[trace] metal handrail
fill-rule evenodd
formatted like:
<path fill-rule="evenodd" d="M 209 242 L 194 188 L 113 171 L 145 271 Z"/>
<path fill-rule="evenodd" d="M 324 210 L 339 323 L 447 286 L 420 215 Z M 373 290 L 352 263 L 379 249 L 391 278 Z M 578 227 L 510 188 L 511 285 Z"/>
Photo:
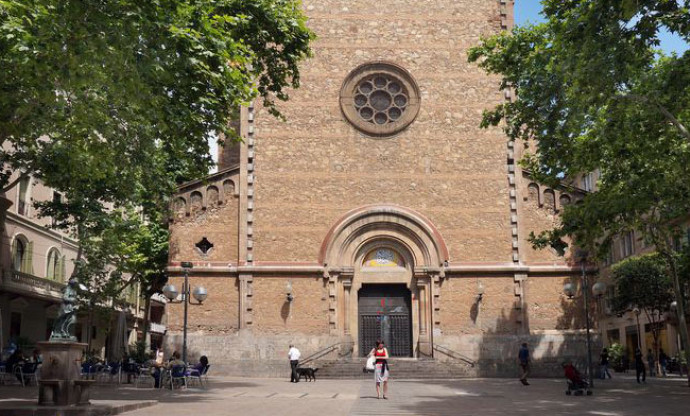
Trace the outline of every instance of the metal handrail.
<path fill-rule="evenodd" d="M 450 357 L 468 364 L 472 367 L 474 367 L 476 363 L 470 359 L 463 355 L 447 347 L 434 343 L 433 345 L 433 349 L 446 355 Z"/>
<path fill-rule="evenodd" d="M 305 359 L 300 361 L 300 365 L 303 365 L 309 362 L 311 362 L 328 354 L 332 352 L 342 345 L 347 345 L 351 348 L 354 344 L 354 342 L 341 342 L 333 344 L 314 353 L 309 356 Z"/>

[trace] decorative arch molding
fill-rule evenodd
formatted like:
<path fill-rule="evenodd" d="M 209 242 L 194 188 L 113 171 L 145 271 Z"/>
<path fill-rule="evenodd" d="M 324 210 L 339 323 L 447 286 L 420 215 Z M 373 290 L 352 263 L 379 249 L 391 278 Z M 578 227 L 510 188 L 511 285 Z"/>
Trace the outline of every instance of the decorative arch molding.
<path fill-rule="evenodd" d="M 361 258 L 363 248 L 377 241 L 389 240 L 399 247 L 404 247 L 403 252 L 409 253 L 411 266 L 415 268 L 439 268 L 449 257 L 447 247 L 441 235 L 432 222 L 419 213 L 411 209 L 395 205 L 370 205 L 357 208 L 347 213 L 336 222 L 327 234 L 322 244 L 319 255 L 319 263 L 324 264 L 331 268 L 338 267 L 349 268 L 354 267 Z"/>

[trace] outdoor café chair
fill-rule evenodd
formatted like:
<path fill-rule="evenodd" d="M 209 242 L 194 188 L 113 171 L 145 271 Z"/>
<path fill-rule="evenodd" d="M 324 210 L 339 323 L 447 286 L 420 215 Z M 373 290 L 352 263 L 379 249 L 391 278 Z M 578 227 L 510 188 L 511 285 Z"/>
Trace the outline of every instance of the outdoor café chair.
<path fill-rule="evenodd" d="M 170 374 L 169 376 L 170 380 L 171 390 L 174 389 L 175 381 L 181 381 L 181 384 L 187 387 L 187 377 L 186 373 L 187 369 L 186 365 L 174 365 L 170 370 Z"/>
<path fill-rule="evenodd" d="M 187 377 L 189 386 L 192 386 L 192 381 L 196 380 L 202 388 L 205 380 L 207 384 L 207 373 L 210 365 L 206 365 L 201 371 L 191 368 Z"/>
<path fill-rule="evenodd" d="M 14 372 L 19 375 L 21 380 L 22 386 L 30 385 L 32 379 L 37 387 L 38 384 L 37 381 L 38 363 L 26 363 L 16 367 Z"/>
<path fill-rule="evenodd" d="M 151 383 L 151 387 L 155 387 L 155 378 L 151 372 L 151 368 L 147 367 L 140 367 L 139 372 L 136 378 L 135 387 L 137 387 L 138 389 L 140 383 L 146 383 L 150 381 Z"/>

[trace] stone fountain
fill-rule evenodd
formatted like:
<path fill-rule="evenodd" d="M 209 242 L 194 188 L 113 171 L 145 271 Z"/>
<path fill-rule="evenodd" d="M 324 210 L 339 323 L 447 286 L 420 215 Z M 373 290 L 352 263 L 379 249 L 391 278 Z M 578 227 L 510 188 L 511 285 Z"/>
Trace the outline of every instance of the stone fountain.
<path fill-rule="evenodd" d="M 94 380 L 81 380 L 81 366 L 83 354 L 88 345 L 80 342 L 70 333 L 76 320 L 77 306 L 77 292 L 80 286 L 76 279 L 71 278 L 68 283 L 63 293 L 62 303 L 59 315 L 56 321 L 49 341 L 37 343 L 43 355 L 43 362 L 38 382 L 39 386 L 39 395 L 38 404 L 43 405 L 90 405 L 89 396 L 90 387 Z"/>

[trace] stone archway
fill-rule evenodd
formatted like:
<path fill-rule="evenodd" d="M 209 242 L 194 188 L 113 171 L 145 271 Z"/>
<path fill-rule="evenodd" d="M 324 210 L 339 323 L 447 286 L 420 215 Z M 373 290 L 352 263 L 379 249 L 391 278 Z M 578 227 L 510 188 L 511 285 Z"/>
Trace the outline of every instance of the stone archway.
<path fill-rule="evenodd" d="M 332 227 L 322 245 L 319 260 L 325 267 L 331 295 L 331 327 L 333 333 L 347 337 L 353 341 L 355 356 L 360 354 L 358 342 L 359 332 L 358 294 L 363 285 L 405 285 L 411 294 L 412 338 L 414 356 L 431 355 L 433 311 L 432 281 L 443 274 L 442 264 L 448 259 L 447 248 L 439 232 L 428 219 L 413 210 L 395 205 L 376 205 L 362 207 L 349 212 Z M 366 267 L 366 262 L 371 253 L 383 249 L 388 250 L 398 256 L 398 264 L 389 268 Z"/>

